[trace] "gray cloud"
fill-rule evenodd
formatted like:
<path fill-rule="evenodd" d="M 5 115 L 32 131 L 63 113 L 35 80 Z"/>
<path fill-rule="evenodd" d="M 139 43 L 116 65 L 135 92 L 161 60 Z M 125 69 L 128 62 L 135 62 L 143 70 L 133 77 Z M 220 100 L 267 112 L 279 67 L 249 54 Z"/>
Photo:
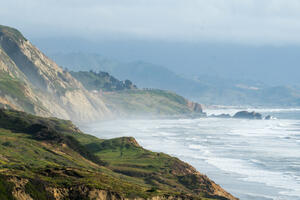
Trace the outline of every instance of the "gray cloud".
<path fill-rule="evenodd" d="M 17 27 L 30 36 L 36 37 L 63 36 L 69 35 L 95 39 L 100 38 L 121 38 L 125 37 L 143 39 L 153 39 L 177 41 L 212 41 L 233 42 L 251 44 L 300 44 L 300 0 L 87 0 L 83 1 L 79 0 L 49 0 L 45 1 L 37 0 L 11 0 L 9 1 L 1 2 L 0 13 L 1 23 L 8 25 Z"/>

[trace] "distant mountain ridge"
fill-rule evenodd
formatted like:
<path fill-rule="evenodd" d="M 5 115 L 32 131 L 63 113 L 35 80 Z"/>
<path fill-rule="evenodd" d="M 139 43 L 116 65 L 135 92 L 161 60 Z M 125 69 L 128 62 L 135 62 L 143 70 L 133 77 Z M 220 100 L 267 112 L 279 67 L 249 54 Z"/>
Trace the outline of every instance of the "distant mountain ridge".
<path fill-rule="evenodd" d="M 196 76 L 192 78 L 182 77 L 162 66 L 157 65 L 140 61 L 127 63 L 124 63 L 109 59 L 97 54 L 86 54 L 77 52 L 79 53 L 61 53 L 51 54 L 51 57 L 58 63 L 64 67 L 77 71 L 82 70 L 106 71 L 120 79 L 131 79 L 139 88 L 155 88 L 172 91 L 198 102 L 210 105 L 214 104 L 223 105 L 239 105 L 262 106 L 300 106 L 300 87 L 288 86 L 270 86 L 262 83 L 249 80 L 233 80 L 210 76 Z"/>
<path fill-rule="evenodd" d="M 165 90 L 170 90 L 174 92 L 182 92 L 179 94 L 189 97 L 197 90 L 205 89 L 206 86 L 200 85 L 193 80 L 189 80 L 174 73 L 165 67 L 143 62 L 144 61 L 138 61 L 130 63 L 124 63 L 109 59 L 97 54 L 71 53 L 57 53 L 55 54 L 50 54 L 50 58 L 51 57 L 64 68 L 75 71 L 88 71 L 90 70 L 107 72 L 119 79 L 123 80 L 128 79 L 132 81 L 140 88 L 155 88 Z"/>

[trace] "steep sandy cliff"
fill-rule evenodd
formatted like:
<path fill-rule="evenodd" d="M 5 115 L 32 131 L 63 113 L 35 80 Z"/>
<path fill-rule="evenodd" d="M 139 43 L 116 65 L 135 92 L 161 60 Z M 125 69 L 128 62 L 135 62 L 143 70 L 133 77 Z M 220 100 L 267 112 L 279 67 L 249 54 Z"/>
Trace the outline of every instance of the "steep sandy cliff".
<path fill-rule="evenodd" d="M 1 88 L 0 103 L 9 107 L 15 108 L 44 116 L 53 116 L 80 121 L 100 119 L 111 115 L 109 110 L 100 98 L 87 91 L 81 84 L 68 73 L 47 57 L 27 40 L 22 35 L 20 32 L 12 28 L 0 26 L 0 74 L 2 85 L 7 84 L 7 88 Z"/>
<path fill-rule="evenodd" d="M 138 90 L 136 86 L 128 80 L 124 81 L 120 81 L 104 72 L 97 73 L 93 72 L 72 72 L 72 74 L 60 67 L 29 42 L 18 30 L 8 27 L 0 25 L 0 107 L 11 108 L 28 112 L 42 116 L 52 116 L 75 121 L 93 121 L 105 118 L 106 119 L 114 116 L 141 115 L 179 115 L 202 114 L 202 108 L 200 104 L 191 102 L 176 94 L 167 91 L 159 90 Z"/>

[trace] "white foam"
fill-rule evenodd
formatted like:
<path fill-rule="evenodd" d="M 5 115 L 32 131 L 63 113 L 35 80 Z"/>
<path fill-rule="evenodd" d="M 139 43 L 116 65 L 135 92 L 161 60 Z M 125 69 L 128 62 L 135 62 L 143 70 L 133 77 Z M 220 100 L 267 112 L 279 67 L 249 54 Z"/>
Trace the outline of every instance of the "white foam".
<path fill-rule="evenodd" d="M 300 164 L 300 148 L 299 128 L 300 120 L 251 120 L 231 119 L 205 118 L 203 119 L 188 119 L 160 120 L 121 120 L 114 122 L 107 122 L 91 125 L 86 128 L 86 132 L 91 133 L 101 138 L 110 138 L 122 136 L 134 136 L 140 144 L 148 149 L 168 153 L 183 159 L 187 158 L 202 162 L 206 161 L 211 168 L 206 170 L 215 174 L 222 171 L 232 178 L 237 173 L 241 179 L 235 181 L 243 181 L 257 183 L 262 183 L 269 186 L 280 188 L 280 195 L 286 196 L 291 195 L 300 197 L 300 175 L 292 171 L 288 171 L 289 167 L 296 169 Z M 278 171 L 270 162 L 279 162 L 287 171 Z M 282 112 L 292 112 L 292 109 L 269 109 L 268 111 L 279 112 L 285 110 Z M 220 182 L 226 190 L 226 179 L 222 184 L 222 178 Z M 292 162 L 287 162 L 291 158 Z M 194 165 L 197 167 L 201 168 L 201 166 Z"/>
<path fill-rule="evenodd" d="M 292 196 L 300 196 L 300 184 L 295 177 L 279 172 L 274 172 L 260 169 L 253 167 L 248 163 L 242 160 L 227 158 L 222 158 L 210 157 L 206 159 L 206 162 L 217 167 L 222 170 L 225 171 L 238 174 L 243 177 L 241 179 L 245 181 L 256 182 L 265 184 L 272 187 L 281 188 L 285 190 L 279 193 Z"/>
<path fill-rule="evenodd" d="M 260 113 L 272 113 L 270 114 L 285 112 L 285 113 L 298 112 L 300 111 L 300 108 L 252 108 L 234 107 L 229 107 L 227 108 L 207 109 L 205 109 L 205 111 L 209 116 L 212 115 L 228 114 L 232 116 L 236 113 L 243 110 L 246 111 L 250 112 L 254 111 Z"/>

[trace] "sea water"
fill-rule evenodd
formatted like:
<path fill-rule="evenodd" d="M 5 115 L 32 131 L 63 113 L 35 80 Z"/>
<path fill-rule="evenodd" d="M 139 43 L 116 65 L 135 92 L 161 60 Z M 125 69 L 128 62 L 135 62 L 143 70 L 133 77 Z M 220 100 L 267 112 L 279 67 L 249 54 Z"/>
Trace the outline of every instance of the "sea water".
<path fill-rule="evenodd" d="M 270 114 L 278 119 L 272 120 L 223 119 L 218 118 L 181 119 L 133 120 L 119 120 L 96 123 L 80 127 L 86 132 L 94 135 L 100 138 L 111 138 L 125 136 L 133 136 L 145 148 L 154 151 L 167 153 L 191 164 L 200 172 L 205 174 L 232 194 L 242 200 L 300 200 L 300 109 L 256 109 L 255 111 L 262 113 L 266 115 Z M 214 110 L 207 110 L 208 114 L 234 113 L 238 110 L 232 109 L 218 109 Z"/>

